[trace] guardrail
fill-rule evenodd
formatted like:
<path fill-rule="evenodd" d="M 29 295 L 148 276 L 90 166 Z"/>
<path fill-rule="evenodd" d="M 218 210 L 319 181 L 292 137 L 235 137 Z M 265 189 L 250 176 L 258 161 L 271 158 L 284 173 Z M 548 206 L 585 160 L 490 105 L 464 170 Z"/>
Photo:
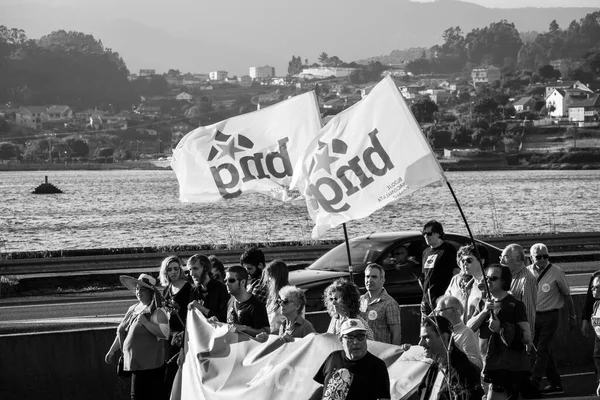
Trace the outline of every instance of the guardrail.
<path fill-rule="evenodd" d="M 213 250 L 145 253 L 60 257 L 13 259 L 0 260 L 0 275 L 27 275 L 47 273 L 64 273 L 121 270 L 126 269 L 155 270 L 167 255 L 175 253 L 184 258 L 188 257 L 197 252 L 208 254 L 214 254 L 226 264 L 239 263 L 240 249 L 233 250 Z M 577 233 L 575 234 L 516 235 L 497 237 L 479 237 L 477 238 L 503 249 L 509 243 L 520 243 L 526 250 L 534 243 L 541 242 L 547 245 L 554 261 L 558 262 L 581 261 L 600 261 L 600 233 Z M 321 256 L 342 241 L 328 243 L 309 246 L 278 246 L 262 248 L 268 260 L 279 258 L 291 264 L 308 264 Z"/>

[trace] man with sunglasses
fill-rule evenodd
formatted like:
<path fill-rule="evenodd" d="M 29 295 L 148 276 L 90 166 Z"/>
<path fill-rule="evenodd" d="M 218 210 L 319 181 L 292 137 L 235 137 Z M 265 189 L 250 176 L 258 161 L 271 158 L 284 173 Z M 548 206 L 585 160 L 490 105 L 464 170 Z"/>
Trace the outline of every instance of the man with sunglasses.
<path fill-rule="evenodd" d="M 337 400 L 363 400 L 390 399 L 390 382 L 386 364 L 379 358 L 368 352 L 367 348 L 366 327 L 360 319 L 348 319 L 341 325 L 340 338 L 344 349 L 332 352 L 323 363 L 313 379 L 322 386 L 309 398 L 313 399 L 318 398 L 321 391 L 320 399 Z"/>
<path fill-rule="evenodd" d="M 435 220 L 430 220 L 425 225 L 422 233 L 428 247 L 423 252 L 423 296 L 421 304 L 422 319 L 430 314 L 440 296 L 444 295 L 454 274 L 459 271 L 456 259 L 457 252 L 453 245 L 443 240 L 444 233 L 442 224 Z"/>
<path fill-rule="evenodd" d="M 270 331 L 269 322 L 265 305 L 255 296 L 248 292 L 246 288 L 248 277 L 248 272 L 242 266 L 233 266 L 226 269 L 225 284 L 228 292 L 231 296 L 228 304 L 227 315 L 227 322 L 233 331 L 246 334 L 260 341 L 266 340 Z"/>
<path fill-rule="evenodd" d="M 536 348 L 536 359 L 532 369 L 532 378 L 539 387 L 544 375 L 550 384 L 539 391 L 543 394 L 560 394 L 564 393 L 561 377 L 551 353 L 551 343 L 559 325 L 559 310 L 567 303 L 569 329 L 572 331 L 576 329 L 577 319 L 565 274 L 563 270 L 549 261 L 548 247 L 541 243 L 535 243 L 530 250 L 530 255 L 532 263 L 528 268 L 536 278 L 538 283 L 535 325 L 535 333 L 533 341 Z"/>

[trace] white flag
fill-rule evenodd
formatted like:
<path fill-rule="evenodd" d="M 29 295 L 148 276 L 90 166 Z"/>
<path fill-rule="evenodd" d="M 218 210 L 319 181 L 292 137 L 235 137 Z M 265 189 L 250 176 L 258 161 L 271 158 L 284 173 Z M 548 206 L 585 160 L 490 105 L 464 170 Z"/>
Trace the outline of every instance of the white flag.
<path fill-rule="evenodd" d="M 294 197 L 289 188 L 294 166 L 302 151 L 316 135 L 321 127 L 321 121 L 314 92 L 308 92 L 258 111 L 233 117 L 209 126 L 197 128 L 182 138 L 174 152 L 171 167 L 175 172 L 180 186 L 180 201 L 185 202 L 213 202 L 237 197 L 243 193 L 262 193 L 281 200 L 287 200 Z"/>
<path fill-rule="evenodd" d="M 306 199 L 308 209 L 315 226 L 312 233 L 313 238 L 318 238 L 326 231 L 347 221 L 363 218 L 402 196 L 408 195 L 421 188 L 444 178 L 443 171 L 421 131 L 417 122 L 399 92 L 392 78 L 388 76 L 376 86 L 365 99 L 332 118 L 305 150 L 295 167 L 292 187 L 299 189 Z"/>

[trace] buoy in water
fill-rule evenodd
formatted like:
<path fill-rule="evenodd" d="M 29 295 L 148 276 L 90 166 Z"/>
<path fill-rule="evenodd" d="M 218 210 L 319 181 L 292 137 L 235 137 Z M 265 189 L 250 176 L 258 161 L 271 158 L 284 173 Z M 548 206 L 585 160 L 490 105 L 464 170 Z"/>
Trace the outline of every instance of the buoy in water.
<path fill-rule="evenodd" d="M 61 194 L 64 192 L 52 184 L 48 182 L 48 178 L 49 177 L 45 176 L 45 183 L 41 184 L 37 187 L 35 189 L 32 193 L 33 194 Z"/>

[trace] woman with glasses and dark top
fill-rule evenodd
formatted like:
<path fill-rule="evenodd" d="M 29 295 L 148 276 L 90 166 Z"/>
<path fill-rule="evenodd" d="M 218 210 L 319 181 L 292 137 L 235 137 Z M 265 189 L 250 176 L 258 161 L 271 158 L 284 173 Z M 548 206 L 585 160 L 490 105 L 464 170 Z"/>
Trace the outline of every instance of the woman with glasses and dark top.
<path fill-rule="evenodd" d="M 477 246 L 481 260 L 481 264 L 476 256 L 475 247 L 472 245 L 463 246 L 458 250 L 456 259 L 458 264 L 461 268 L 461 272 L 452 278 L 445 294 L 458 298 L 464 309 L 462 319 L 465 325 L 477 310 L 480 302 L 485 296 L 483 292 L 483 271 L 487 266 L 487 250 L 482 246 Z"/>
<path fill-rule="evenodd" d="M 159 281 L 164 288 L 162 294 L 165 300 L 165 305 L 169 313 L 169 321 L 170 335 L 169 339 L 166 343 L 166 358 L 167 362 L 165 376 L 165 381 L 166 399 L 169 396 L 174 378 L 178 369 L 177 360 L 177 356 L 181 348 L 181 344 L 182 332 L 185 331 L 185 322 L 187 314 L 187 305 L 189 301 L 191 290 L 191 285 L 183 270 L 183 261 L 177 256 L 167 256 L 161 263 L 159 274 Z"/>
<path fill-rule="evenodd" d="M 313 325 L 301 316 L 304 309 L 306 302 L 304 291 L 295 286 L 288 285 L 279 290 L 279 299 L 277 303 L 280 308 L 283 319 L 278 332 L 279 336 L 283 341 L 288 342 L 294 341 L 294 338 L 302 338 L 310 333 L 316 332 Z"/>
<path fill-rule="evenodd" d="M 523 303 L 512 296 L 509 292 L 512 280 L 512 275 L 509 268 L 498 264 L 493 264 L 487 269 L 485 278 L 488 282 L 491 298 L 487 300 L 481 312 L 476 316 L 480 329 L 486 329 L 490 332 L 483 373 L 485 382 L 491 384 L 488 394 L 488 400 L 499 400 L 509 398 L 517 398 L 522 383 L 529 378 L 531 369 L 529 359 L 525 347 L 532 342 L 531 331 Z"/>
<path fill-rule="evenodd" d="M 360 315 L 360 293 L 358 287 L 352 282 L 343 278 L 339 278 L 326 288 L 324 294 L 324 302 L 328 312 L 331 317 L 331 321 L 327 331 L 329 333 L 339 335 L 341 325 L 348 319 L 359 319 L 365 324 L 368 340 L 374 340 L 373 332 L 366 321 Z"/>
<path fill-rule="evenodd" d="M 430 314 L 435 306 L 438 298 L 444 295 L 452 278 L 459 270 L 456 260 L 456 250 L 452 244 L 448 243 L 443 240 L 444 233 L 442 224 L 434 220 L 430 220 L 425 225 L 422 233 L 428 247 L 423 252 L 422 258 L 423 278 L 423 296 L 421 304 L 421 313 L 423 318 Z"/>
<path fill-rule="evenodd" d="M 275 260 L 266 265 L 262 272 L 262 281 L 266 285 L 268 294 L 266 304 L 267 315 L 269 319 L 270 331 L 273 334 L 278 334 L 280 326 L 283 320 L 283 316 L 278 303 L 279 297 L 279 290 L 283 287 L 289 284 L 288 275 L 289 277 L 289 271 L 287 266 L 282 260 Z"/>

